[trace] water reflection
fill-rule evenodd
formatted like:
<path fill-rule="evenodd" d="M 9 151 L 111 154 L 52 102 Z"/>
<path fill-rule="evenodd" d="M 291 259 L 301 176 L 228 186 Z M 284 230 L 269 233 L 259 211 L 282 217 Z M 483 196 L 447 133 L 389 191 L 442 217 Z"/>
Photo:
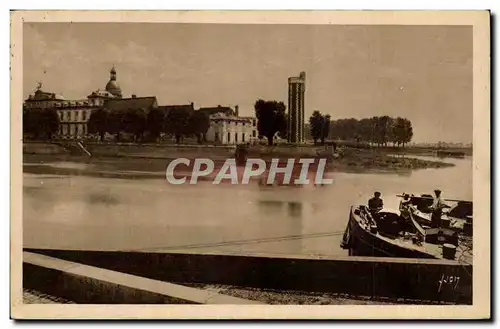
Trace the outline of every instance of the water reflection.
<path fill-rule="evenodd" d="M 284 206 L 286 202 L 275 200 L 258 200 L 257 205 L 258 203 L 259 209 L 260 211 L 264 213 L 274 212 L 275 213 L 281 213 Z"/>
<path fill-rule="evenodd" d="M 302 216 L 303 206 L 301 202 L 288 202 L 288 215 L 293 218 L 302 218 Z"/>
<path fill-rule="evenodd" d="M 91 206 L 98 204 L 111 205 L 116 205 L 120 203 L 119 199 L 117 197 L 110 194 L 99 192 L 93 192 L 88 195 L 87 196 L 87 203 Z"/>
<path fill-rule="evenodd" d="M 350 207 L 356 203 L 366 203 L 375 190 L 382 191 L 385 205 L 396 208 L 400 200 L 395 196 L 404 192 L 413 194 L 430 193 L 438 186 L 448 198 L 472 200 L 472 159 L 449 159 L 457 166 L 440 169 L 417 170 L 408 175 L 369 173 L 333 173 L 334 184 L 318 188 L 307 186 L 303 188 L 271 187 L 263 189 L 256 184 L 246 185 L 213 185 L 207 182 L 194 186 L 190 185 L 174 186 L 168 184 L 163 177 L 146 180 L 136 179 L 120 179 L 74 175 L 47 176 L 48 166 L 34 174 L 24 173 L 23 190 L 23 212 L 24 246 L 36 248 L 52 248 L 114 250 L 159 250 L 184 246 L 199 246 L 199 251 L 328 254 L 345 254 L 339 247 L 340 234 L 345 227 Z M 300 238 L 276 240 L 276 237 L 296 237 Z M 244 241 L 230 245 L 229 241 Z M 159 169 L 163 164 L 157 163 Z"/>

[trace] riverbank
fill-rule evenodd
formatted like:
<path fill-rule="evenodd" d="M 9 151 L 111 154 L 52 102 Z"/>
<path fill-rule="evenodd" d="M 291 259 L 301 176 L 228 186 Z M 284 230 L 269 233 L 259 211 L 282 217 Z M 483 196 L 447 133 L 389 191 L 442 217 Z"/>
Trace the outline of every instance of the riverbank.
<path fill-rule="evenodd" d="M 63 161 L 90 162 L 97 161 L 106 162 L 114 162 L 119 161 L 133 164 L 131 169 L 129 165 L 124 165 L 124 170 L 159 171 L 164 171 L 167 164 L 174 159 L 179 158 L 193 159 L 198 158 L 205 158 L 221 162 L 234 157 L 235 146 L 189 145 L 168 145 L 120 143 L 87 143 L 83 145 L 92 156 L 88 157 L 83 151 L 79 154 L 60 145 L 40 142 L 23 143 L 23 153 L 29 163 Z M 276 158 L 282 159 L 297 158 L 325 158 L 329 159 L 327 170 L 338 172 L 384 171 L 404 171 L 420 169 L 453 167 L 452 163 L 445 162 L 419 159 L 399 153 L 393 154 L 384 149 L 344 148 L 335 152 L 322 146 L 283 146 L 249 146 L 247 156 L 251 158 L 258 158 L 267 161 Z"/>
<path fill-rule="evenodd" d="M 453 167 L 454 164 L 437 160 L 426 160 L 417 158 L 410 156 L 398 154 L 393 154 L 373 149 L 368 150 L 364 149 L 345 149 L 341 154 L 332 161 L 332 171 L 339 171 L 373 170 L 386 171 L 411 170 L 437 168 L 442 168 Z"/>

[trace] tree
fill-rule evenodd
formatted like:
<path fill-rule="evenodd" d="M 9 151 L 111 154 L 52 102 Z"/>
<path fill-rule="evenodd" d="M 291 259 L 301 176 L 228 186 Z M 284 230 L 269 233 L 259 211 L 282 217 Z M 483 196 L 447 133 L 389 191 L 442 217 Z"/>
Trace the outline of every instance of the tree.
<path fill-rule="evenodd" d="M 357 125 L 357 142 L 359 143 L 360 141 L 369 143 L 373 141 L 374 137 L 375 125 L 373 120 L 368 118 L 364 118 L 359 121 Z"/>
<path fill-rule="evenodd" d="M 322 128 L 321 139 L 322 144 L 324 145 L 325 141 L 325 139 L 327 139 L 329 135 L 331 118 L 330 115 L 326 114 L 328 115 L 323 116 Z"/>
<path fill-rule="evenodd" d="M 111 134 L 115 134 L 116 137 L 116 141 L 120 141 L 120 133 L 123 129 L 123 122 L 124 112 L 120 110 L 113 110 L 108 113 L 108 117 L 107 132 Z"/>
<path fill-rule="evenodd" d="M 146 115 L 144 109 L 126 109 L 123 114 L 121 130 L 127 133 L 133 134 L 135 141 L 139 140 L 143 135 L 146 129 Z"/>
<path fill-rule="evenodd" d="M 39 133 L 38 128 L 38 123 L 40 119 L 39 111 L 31 109 L 23 109 L 23 134 L 30 135 L 36 139 L 37 138 Z"/>
<path fill-rule="evenodd" d="M 398 119 L 397 117 L 393 126 L 393 133 L 394 141 L 398 146 L 403 143 L 405 132 L 405 127 L 406 123 L 404 118 L 398 117 Z"/>
<path fill-rule="evenodd" d="M 56 110 L 51 108 L 42 109 L 40 113 L 40 119 L 39 123 L 38 123 L 41 135 L 45 135 L 48 139 L 52 139 L 53 134 L 57 133 L 59 126 L 59 117 Z"/>
<path fill-rule="evenodd" d="M 278 133 L 279 133 L 280 138 L 285 139 L 289 138 L 288 137 L 288 115 L 286 112 L 285 115 L 284 119 L 285 123 L 279 131 Z"/>
<path fill-rule="evenodd" d="M 53 134 L 57 133 L 60 124 L 59 117 L 56 110 L 51 108 L 45 109 L 23 109 L 23 133 L 33 136 L 35 139 L 44 138 L 52 139 Z"/>
<path fill-rule="evenodd" d="M 413 134 L 413 130 L 411 121 L 407 119 L 404 119 L 404 133 L 402 142 L 403 146 L 404 147 L 406 143 L 408 143 L 412 140 Z"/>
<path fill-rule="evenodd" d="M 394 122 L 393 130 L 394 140 L 397 145 L 401 145 L 404 147 L 406 143 L 410 142 L 413 136 L 413 130 L 411 121 L 405 118 L 398 117 Z"/>
<path fill-rule="evenodd" d="M 323 117 L 319 111 L 314 111 L 310 118 L 309 117 L 309 122 L 311 131 L 311 135 L 315 145 L 317 142 L 317 140 L 321 138 L 323 133 L 323 126 L 324 122 L 323 121 Z"/>
<path fill-rule="evenodd" d="M 210 120 L 209 116 L 205 113 L 199 111 L 195 111 L 189 116 L 188 129 L 188 133 L 195 135 L 199 144 L 201 144 L 203 139 L 205 141 L 205 136 L 210 126 Z"/>
<path fill-rule="evenodd" d="M 286 117 L 285 115 L 286 107 L 283 102 L 279 101 L 265 101 L 260 99 L 256 101 L 254 107 L 255 111 L 258 122 L 258 129 L 259 135 L 264 136 L 267 138 L 269 146 L 273 145 L 273 139 L 276 133 L 286 128 Z"/>
<path fill-rule="evenodd" d="M 342 119 L 334 121 L 330 125 L 331 134 L 330 134 L 332 138 L 342 140 L 359 140 L 359 123 L 357 119 L 352 118 L 350 119 Z"/>
<path fill-rule="evenodd" d="M 185 110 L 181 108 L 173 108 L 168 114 L 166 118 L 166 123 L 165 127 L 166 131 L 174 136 L 178 145 L 183 137 L 188 133 L 189 113 Z"/>
<path fill-rule="evenodd" d="M 88 130 L 91 134 L 98 133 L 100 136 L 100 140 L 104 142 L 104 134 L 108 131 L 109 117 L 109 111 L 105 109 L 99 109 L 92 111 L 89 120 L 87 124 Z"/>
<path fill-rule="evenodd" d="M 165 123 L 166 117 L 164 111 L 158 108 L 152 108 L 147 115 L 146 120 L 146 129 L 149 131 L 151 138 L 157 141 L 161 133 L 165 131 Z"/>

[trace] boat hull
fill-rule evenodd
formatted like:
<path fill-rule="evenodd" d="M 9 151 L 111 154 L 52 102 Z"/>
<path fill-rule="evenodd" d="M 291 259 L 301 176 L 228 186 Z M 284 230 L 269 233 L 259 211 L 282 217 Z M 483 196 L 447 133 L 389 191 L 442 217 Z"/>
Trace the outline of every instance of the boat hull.
<path fill-rule="evenodd" d="M 348 250 L 350 256 L 362 256 L 385 257 L 408 258 L 430 258 L 437 259 L 434 256 L 420 251 L 409 249 L 404 247 L 387 241 L 381 238 L 378 234 L 374 234 L 362 227 L 361 226 L 358 220 L 356 220 L 354 212 L 351 210 L 348 222 L 341 245 L 342 248 Z"/>

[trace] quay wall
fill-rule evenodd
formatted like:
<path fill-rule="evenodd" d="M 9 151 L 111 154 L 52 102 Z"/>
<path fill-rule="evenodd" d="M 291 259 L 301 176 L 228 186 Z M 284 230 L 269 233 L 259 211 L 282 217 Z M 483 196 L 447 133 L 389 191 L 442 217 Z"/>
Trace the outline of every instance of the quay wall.
<path fill-rule="evenodd" d="M 262 304 L 257 302 L 184 286 L 123 273 L 81 264 L 39 254 L 23 252 L 23 289 L 32 289 L 67 299 L 80 304 Z"/>
<path fill-rule="evenodd" d="M 23 154 L 29 154 L 52 155 L 65 155 L 69 154 L 68 150 L 61 146 L 56 144 L 43 142 L 23 142 Z"/>
<path fill-rule="evenodd" d="M 42 250 L 25 250 L 67 260 L 158 280 L 179 283 L 221 284 L 256 288 L 333 293 L 407 300 L 438 301 L 465 304 L 472 304 L 472 266 L 452 261 L 371 257 L 332 257 L 281 255 L 268 255 L 248 254 L 244 255 L 176 252 L 162 253 L 94 251 Z"/>
<path fill-rule="evenodd" d="M 161 144 L 114 143 L 82 142 L 84 146 L 92 155 L 92 157 L 123 157 L 146 158 L 171 159 L 185 157 L 185 158 L 204 157 L 215 159 L 223 159 L 234 156 L 236 145 L 191 145 Z M 307 156 L 312 157 L 317 155 L 317 152 L 323 150 L 321 147 L 315 148 L 308 146 L 293 146 L 283 145 L 271 147 L 257 145 L 250 146 L 248 156 L 253 157 L 267 158 L 272 157 Z M 23 154 L 58 155 L 66 155 L 70 153 L 64 146 L 48 142 L 29 141 L 23 143 Z"/>

